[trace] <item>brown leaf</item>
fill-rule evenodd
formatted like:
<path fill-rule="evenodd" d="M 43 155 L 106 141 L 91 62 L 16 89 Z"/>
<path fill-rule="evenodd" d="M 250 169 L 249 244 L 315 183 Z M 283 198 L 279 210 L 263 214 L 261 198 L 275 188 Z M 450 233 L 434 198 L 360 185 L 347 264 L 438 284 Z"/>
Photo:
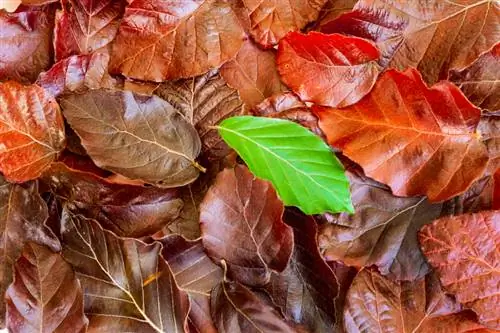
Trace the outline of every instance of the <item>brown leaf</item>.
<path fill-rule="evenodd" d="M 158 242 L 148 245 L 135 239 L 122 239 L 110 232 L 102 229 L 95 221 L 63 211 L 61 230 L 64 257 L 74 268 L 83 288 L 86 314 L 89 319 L 89 332 L 135 332 L 139 333 L 158 332 L 170 332 L 174 333 L 187 331 L 187 317 L 190 305 L 187 294 L 178 288 L 168 265 L 160 255 L 161 246 Z"/>
<path fill-rule="evenodd" d="M 482 116 L 477 128 L 477 131 L 486 147 L 488 151 L 489 157 L 489 161 L 487 166 L 486 175 L 492 175 L 500 166 L 500 114 L 487 114 Z"/>
<path fill-rule="evenodd" d="M 65 96 L 60 100 L 64 115 L 71 126 L 82 140 L 82 144 L 89 155 L 98 166 L 122 175 L 128 178 L 142 181 L 164 187 L 173 187 L 185 185 L 195 180 L 198 175 L 198 169 L 203 169 L 194 161 L 201 149 L 200 139 L 193 126 L 182 117 L 171 104 L 155 96 L 145 96 L 126 91 L 113 91 L 101 89 L 87 92 L 83 94 Z"/>
<path fill-rule="evenodd" d="M 89 54 L 98 50 L 108 53 L 110 49 L 110 44 L 116 36 L 124 8 L 125 2 L 120 0 L 99 0 L 95 1 L 81 0 L 62 0 L 63 11 L 58 11 L 56 19 L 55 38 L 54 42 L 55 48 L 55 54 L 56 62 L 73 55 L 80 55 Z"/>
<path fill-rule="evenodd" d="M 285 90 L 284 86 L 281 82 L 276 65 L 275 54 L 274 50 L 262 50 L 250 40 L 248 39 L 233 59 L 224 64 L 220 70 L 221 75 L 228 85 L 238 90 L 239 95 L 244 103 L 251 108 L 261 102 L 266 98 L 274 94 Z"/>
<path fill-rule="evenodd" d="M 433 275 L 429 275 L 415 281 L 395 282 L 387 279 L 375 272 L 366 269 L 359 272 L 348 291 L 344 314 L 345 324 L 347 332 L 364 332 L 435 333 L 444 333 L 487 332 L 482 330 L 482 326 L 476 323 L 474 314 L 469 311 L 462 311 L 459 305 L 450 297 L 445 295 L 441 289 L 437 278 Z"/>
<path fill-rule="evenodd" d="M 448 77 L 448 70 L 455 68 L 463 68 L 469 65 L 482 53 L 490 49 L 500 38 L 498 29 L 500 8 L 496 0 L 479 0 L 443 1 L 439 0 L 398 2 L 381 0 L 359 0 L 352 11 L 323 26 L 322 31 L 328 33 L 343 33 L 373 40 L 382 53 L 380 64 L 385 67 L 403 70 L 409 67 L 416 67 L 422 74 L 425 81 L 431 84 Z"/>
<path fill-rule="evenodd" d="M 380 77 L 372 91 L 357 104 L 342 110 L 317 107 L 313 106 L 313 110 L 320 120 L 320 127 L 327 136 L 328 143 L 342 150 L 343 154 L 362 166 L 367 176 L 390 186 L 396 196 L 408 196 L 427 195 L 430 201 L 435 202 L 449 199 L 465 191 L 476 180 L 482 177 L 488 161 L 488 151 L 475 132 L 480 116 L 480 110 L 468 101 L 457 87 L 445 81 L 428 88 L 415 68 L 403 72 L 388 70 Z"/>
<path fill-rule="evenodd" d="M 451 70 L 449 74 L 449 80 L 458 86 L 472 103 L 481 108 L 493 112 L 500 111 L 500 100 L 498 97 L 500 94 L 500 43 L 497 43 L 492 49 L 484 53 L 466 68 L 459 70 Z"/>
<path fill-rule="evenodd" d="M 213 156 L 223 156 L 227 154 L 229 149 L 219 136 L 216 130 L 210 128 L 228 117 L 242 115 L 244 111 L 242 102 L 238 96 L 237 91 L 227 86 L 216 70 L 212 70 L 207 73 L 198 77 L 183 80 L 173 81 L 168 81 L 159 86 L 155 91 L 156 94 L 171 104 L 190 123 L 196 128 L 203 144 L 203 151 L 208 153 Z"/>
<path fill-rule="evenodd" d="M 254 0 L 242 0 L 248 11 L 247 15 L 249 16 L 251 25 L 250 32 L 255 40 L 264 47 L 271 47 L 279 42 L 288 32 L 299 30 L 305 27 L 308 23 L 316 20 L 322 7 L 328 0 L 293 0 L 289 1 L 273 0 L 264 1 Z"/>
<path fill-rule="evenodd" d="M 500 214 L 497 210 L 464 215 L 447 217 L 437 220 L 433 224 L 423 227 L 419 234 L 419 239 L 422 250 L 430 263 L 437 271 L 444 289 L 455 296 L 456 300 L 477 313 L 482 324 L 496 330 L 500 329 L 500 313 L 497 308 L 500 301 L 498 290 L 500 283 L 500 252 L 498 246 L 500 242 Z"/>
<path fill-rule="evenodd" d="M 493 193 L 493 203 L 492 208 L 495 209 L 500 209 L 500 167 L 495 173 L 493 177 L 494 186 Z"/>
<path fill-rule="evenodd" d="M 220 333 L 230 333 L 237 332 L 254 333 L 269 332 L 278 333 L 285 332 L 290 333 L 294 331 L 283 319 L 275 309 L 265 303 L 244 286 L 236 282 L 223 281 L 218 286 L 213 289 L 211 299 L 211 308 L 212 316 L 217 328 Z"/>
<path fill-rule="evenodd" d="M 484 210 L 489 210 L 493 208 L 493 204 L 495 183 L 493 175 L 488 175 L 475 182 L 466 192 L 443 203 L 443 205 L 447 210 L 455 215 L 477 212 Z"/>
<path fill-rule="evenodd" d="M 96 219 L 104 228 L 124 237 L 140 237 L 153 234 L 178 217 L 182 206 L 182 200 L 177 197 L 177 191 L 172 189 L 160 189 L 152 187 L 145 187 L 110 183 L 102 178 L 90 173 L 71 169 L 62 163 L 55 163 L 43 174 L 42 179 L 59 200 L 65 202 L 68 209 L 75 213 L 81 214 L 89 218 Z"/>
<path fill-rule="evenodd" d="M 36 85 L 25 86 L 13 81 L 0 83 L 0 170 L 9 181 L 22 182 L 37 178 L 55 158 L 60 151 L 64 148 L 65 142 L 64 124 L 59 107 L 52 96 Z"/>
<path fill-rule="evenodd" d="M 171 79 L 186 78 L 202 74 L 232 58 L 240 48 L 245 37 L 244 32 L 236 15 L 227 1 L 219 0 L 186 0 L 180 1 L 154 0 L 131 1 L 126 9 L 113 50 L 112 65 L 113 71 L 132 78 L 158 82 Z"/>
<path fill-rule="evenodd" d="M 219 333 L 211 317 L 210 308 L 210 298 L 204 295 L 196 294 L 192 294 L 190 297 L 191 305 L 190 312 L 188 320 L 189 328 L 189 333 Z"/>
<path fill-rule="evenodd" d="M 49 71 L 41 73 L 36 83 L 56 97 L 64 93 L 77 92 L 83 92 L 89 89 L 108 88 L 115 86 L 115 81 L 108 73 L 109 54 L 100 53 L 91 53 L 93 54 L 71 56 L 55 64 Z"/>
<path fill-rule="evenodd" d="M 51 64 L 52 52 L 52 37 L 54 11 L 52 6 L 32 7 L 26 7 L 22 6 L 14 13 L 10 13 L 0 10 L 0 81 L 11 79 L 25 83 L 31 83 L 36 80 L 40 72 L 49 68 Z"/>
<path fill-rule="evenodd" d="M 332 107 L 344 107 L 356 103 L 370 91 L 375 83 L 380 70 L 376 62 L 380 55 L 378 50 L 371 42 L 360 38 L 344 36 L 339 34 L 326 35 L 321 33 L 311 32 L 306 35 L 299 33 L 291 32 L 279 44 L 277 59 L 278 69 L 284 83 L 297 93 L 302 100 Z"/>
<path fill-rule="evenodd" d="M 323 7 L 320 12 L 319 17 L 317 21 L 314 26 L 315 30 L 321 30 L 324 25 L 335 19 L 344 13 L 351 11 L 358 0 L 327 0 L 326 4 Z"/>
<path fill-rule="evenodd" d="M 273 300 L 283 311 L 285 315 L 296 323 L 301 324 L 308 328 L 310 332 L 330 332 L 336 322 L 335 300 L 339 292 L 339 284 L 332 270 L 321 257 L 316 240 L 317 228 L 314 218 L 303 215 L 297 211 L 287 210 L 283 219 L 294 229 L 294 252 L 286 269 L 280 273 L 272 272 L 270 283 L 265 288 Z"/>
<path fill-rule="evenodd" d="M 344 213 L 333 215 L 330 223 L 323 224 L 320 228 L 318 239 L 320 247 L 326 260 L 339 260 L 349 265 L 360 267 L 366 266 L 377 265 L 382 274 L 386 275 L 399 280 L 414 280 L 423 276 L 430 270 L 419 248 L 416 234 L 423 224 L 430 223 L 442 214 L 442 204 L 431 205 L 424 197 L 410 198 L 402 198 L 394 196 L 389 188 L 366 177 L 362 173 L 351 168 L 346 170 L 346 174 L 349 178 L 352 201 L 355 208 L 355 215 Z"/>
<path fill-rule="evenodd" d="M 20 256 L 25 244 L 30 241 L 49 246 L 53 251 L 60 251 L 60 245 L 57 239 L 44 224 L 48 216 L 47 206 L 38 194 L 38 190 L 36 184 L 16 185 L 7 183 L 0 175 L 0 247 L 2 251 L 0 258 L 0 297 L 3 297 L 6 290 L 12 280 L 13 266 L 18 257 Z M 5 302 L 0 302 L 0 327 L 4 327 Z"/>
<path fill-rule="evenodd" d="M 239 165 L 232 169 L 226 169 L 218 174 L 214 184 L 209 189 L 200 207 L 200 225 L 202 234 L 203 244 L 209 256 L 218 263 L 223 259 L 227 261 L 229 272 L 233 278 L 248 285 L 259 286 L 266 284 L 270 279 L 272 271 L 280 272 L 285 269 L 292 253 L 293 245 L 293 230 L 283 222 L 282 217 L 284 207 L 272 186 L 269 182 L 254 177 L 245 166 Z"/>
<path fill-rule="evenodd" d="M 34 332 L 49 333 L 85 332 L 88 322 L 83 312 L 83 297 L 81 287 L 70 265 L 64 261 L 62 257 L 44 246 L 33 243 L 27 243 L 21 256 L 15 264 L 15 278 L 6 293 L 7 313 L 7 327 L 11 332 L 28 333 Z"/>

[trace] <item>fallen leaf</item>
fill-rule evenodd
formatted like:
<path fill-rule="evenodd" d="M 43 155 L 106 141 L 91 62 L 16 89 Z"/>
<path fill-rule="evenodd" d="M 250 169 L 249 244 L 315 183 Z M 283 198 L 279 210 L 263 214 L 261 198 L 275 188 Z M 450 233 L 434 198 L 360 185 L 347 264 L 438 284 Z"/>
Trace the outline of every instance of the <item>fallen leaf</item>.
<path fill-rule="evenodd" d="M 0 10 L 0 56 L 0 81 L 10 80 L 14 80 L 26 83 L 33 83 L 37 78 L 39 73 L 49 68 L 51 64 L 52 46 L 52 42 L 51 38 L 54 25 L 53 21 L 54 15 L 54 7 L 50 6 L 44 6 L 40 7 L 19 7 L 16 12 L 10 13 Z"/>
<path fill-rule="evenodd" d="M 71 126 L 82 140 L 82 144 L 93 161 L 100 167 L 122 175 L 128 178 L 140 180 L 164 187 L 173 187 L 180 186 L 190 183 L 198 177 L 198 169 L 202 169 L 195 160 L 199 153 L 201 148 L 200 140 L 193 126 L 186 121 L 176 110 L 172 105 L 156 96 L 145 96 L 126 91 L 113 91 L 102 89 L 89 91 L 80 95 L 69 95 L 61 98 L 61 105 L 64 115 Z"/>
<path fill-rule="evenodd" d="M 275 54 L 274 50 L 262 50 L 249 39 L 245 42 L 234 58 L 223 65 L 220 70 L 221 75 L 228 85 L 238 90 L 240 96 L 242 100 L 250 109 L 267 98 L 276 93 L 283 91 L 285 88 L 281 81 L 276 65 Z"/>
<path fill-rule="evenodd" d="M 335 19 L 344 13 L 351 11 L 358 0 L 327 0 L 326 4 L 323 7 L 320 12 L 319 17 L 314 26 L 314 30 L 321 30 L 323 25 L 324 25 Z"/>
<path fill-rule="evenodd" d="M 332 107 L 344 107 L 356 103 L 370 91 L 374 85 L 380 71 L 377 61 L 380 55 L 374 44 L 361 38 L 344 36 L 339 34 L 328 35 L 315 32 L 311 32 L 306 35 L 292 31 L 279 44 L 277 57 L 278 69 L 284 83 L 297 93 L 302 100 Z"/>
<path fill-rule="evenodd" d="M 125 2 L 120 0 L 99 0 L 95 1 L 81 0 L 61 0 L 63 10 L 58 12 L 56 18 L 55 36 L 54 39 L 56 62 L 73 55 L 80 55 L 89 54 L 95 51 L 101 50 L 106 53 L 110 52 L 110 47 L 117 33 L 120 22 L 124 9 Z"/>
<path fill-rule="evenodd" d="M 160 255 L 161 246 L 158 242 L 148 245 L 136 239 L 122 239 L 110 232 L 102 229 L 96 221 L 62 211 L 61 232 L 64 257 L 73 267 L 84 291 L 85 313 L 89 319 L 89 332 L 135 332 L 139 333 L 158 332 L 187 332 L 187 317 L 190 305 L 187 294 L 178 288 L 168 265 Z M 144 280 L 154 275 L 155 279 L 144 285 Z"/>
<path fill-rule="evenodd" d="M 473 333 L 486 332 L 481 325 L 477 324 L 475 316 L 471 311 L 462 311 L 459 305 L 450 297 L 444 294 L 436 277 L 431 274 L 415 281 L 397 282 L 387 279 L 375 272 L 365 269 L 358 273 L 348 292 L 344 314 L 346 332 L 367 332 L 436 333 L 462 333 L 469 332 Z"/>
<path fill-rule="evenodd" d="M 152 1 L 146 0 L 129 2 L 119 29 L 118 35 L 114 44 L 111 67 L 115 73 L 119 73 L 132 78 L 160 82 L 165 80 L 191 77 L 202 74 L 214 67 L 218 67 L 231 58 L 236 54 L 244 41 L 245 35 L 237 16 L 228 2 L 221 0 L 185 0 L 178 2 L 163 0 Z"/>
<path fill-rule="evenodd" d="M 0 169 L 9 182 L 22 182 L 37 178 L 57 156 L 60 151 L 64 148 L 65 140 L 64 124 L 58 104 L 51 95 L 36 85 L 25 86 L 13 81 L 0 83 Z"/>
<path fill-rule="evenodd" d="M 223 259 L 227 262 L 229 271 L 233 278 L 248 285 L 261 286 L 268 282 L 273 271 L 281 272 L 285 269 L 293 249 L 293 230 L 283 222 L 282 217 L 284 207 L 270 183 L 256 178 L 251 174 L 245 166 L 239 165 L 232 169 L 226 169 L 219 174 L 200 205 L 200 225 L 204 247 L 210 257 L 218 263 Z"/>
<path fill-rule="evenodd" d="M 472 103 L 481 108 L 491 112 L 500 111 L 500 102 L 498 98 L 500 94 L 500 43 L 497 43 L 492 49 L 484 53 L 466 68 L 459 70 L 451 70 L 449 73 L 449 80 L 459 86 L 465 95 Z"/>
<path fill-rule="evenodd" d="M 488 327 L 496 330 L 500 329 L 500 314 L 498 310 L 499 299 L 498 288 L 500 281 L 500 253 L 498 247 L 500 243 L 500 215 L 498 211 L 487 211 L 472 214 L 444 217 L 421 229 L 419 236 L 422 251 L 431 265 L 438 272 L 441 283 L 446 291 L 455 296 L 458 302 L 478 313 L 479 322 Z"/>
<path fill-rule="evenodd" d="M 482 141 L 485 145 L 487 149 L 489 156 L 489 160 L 486 171 L 486 175 L 492 175 L 500 166 L 500 114 L 497 115 L 493 114 L 487 114 L 482 116 L 477 128 L 477 131 Z"/>
<path fill-rule="evenodd" d="M 189 329 L 189 333 L 219 333 L 211 317 L 210 308 L 210 297 L 203 295 L 195 294 L 190 296 L 191 305 L 190 312 L 188 319 Z"/>
<path fill-rule="evenodd" d="M 484 210 L 489 210 L 493 209 L 494 193 L 495 183 L 493 175 L 488 175 L 475 182 L 466 192 L 443 203 L 443 205 L 451 214 L 456 215 L 478 212 Z"/>
<path fill-rule="evenodd" d="M 93 53 L 91 54 L 71 56 L 55 64 L 49 71 L 41 73 L 37 80 L 37 84 L 56 97 L 64 93 L 79 92 L 83 92 L 89 89 L 107 88 L 111 88 L 115 86 L 116 82 L 108 73 L 109 54 L 101 53 Z"/>
<path fill-rule="evenodd" d="M 415 67 L 421 72 L 425 81 L 430 84 L 436 83 L 440 79 L 447 79 L 449 69 L 463 68 L 469 65 L 482 53 L 490 49 L 500 38 L 498 29 L 500 13 L 500 6 L 496 0 L 463 0 L 458 2 L 437 0 L 405 2 L 394 2 L 383 0 L 361 0 L 356 3 L 352 12 L 344 14 L 335 20 L 323 26 L 322 31 L 326 33 L 343 33 L 373 40 L 381 52 L 382 56 L 380 63 L 383 67 L 395 68 L 403 70 L 409 67 Z"/>
<path fill-rule="evenodd" d="M 480 118 L 480 110 L 471 104 L 463 95 L 457 87 L 445 81 L 428 88 L 415 68 L 403 72 L 388 70 L 380 77 L 372 91 L 358 103 L 344 110 L 312 106 L 313 110 L 320 120 L 319 124 L 331 145 L 340 148 L 347 157 L 362 166 L 366 175 L 391 187 L 393 193 L 398 196 L 409 196 L 426 195 L 431 202 L 447 200 L 467 190 L 473 182 L 482 176 L 488 162 L 488 151 L 475 132 Z"/>
<path fill-rule="evenodd" d="M 494 186 L 493 193 L 493 209 L 500 209 L 500 169 L 498 169 L 495 173 L 493 177 Z"/>
<path fill-rule="evenodd" d="M 27 243 L 20 257 L 15 264 L 15 270 L 14 281 L 6 292 L 7 316 L 7 328 L 12 332 L 32 332 L 49 333 L 86 332 L 88 321 L 83 312 L 83 297 L 81 287 L 70 265 L 64 261 L 60 254 L 56 254 L 46 247 L 33 243 Z"/>

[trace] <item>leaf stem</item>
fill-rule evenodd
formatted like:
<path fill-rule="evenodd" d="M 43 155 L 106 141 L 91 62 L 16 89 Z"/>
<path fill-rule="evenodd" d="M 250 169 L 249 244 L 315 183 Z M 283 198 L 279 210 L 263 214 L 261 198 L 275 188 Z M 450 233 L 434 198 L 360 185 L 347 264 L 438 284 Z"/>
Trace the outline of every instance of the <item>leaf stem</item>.
<path fill-rule="evenodd" d="M 197 162 L 193 160 L 192 162 L 193 166 L 199 170 L 200 172 L 205 173 L 206 173 L 207 169 L 201 165 Z"/>

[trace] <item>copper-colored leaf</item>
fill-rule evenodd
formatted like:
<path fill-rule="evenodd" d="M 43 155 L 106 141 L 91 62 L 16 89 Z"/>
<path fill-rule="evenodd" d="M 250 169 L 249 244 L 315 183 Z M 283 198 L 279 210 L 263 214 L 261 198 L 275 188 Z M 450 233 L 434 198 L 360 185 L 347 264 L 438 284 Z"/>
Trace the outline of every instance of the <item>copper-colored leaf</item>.
<path fill-rule="evenodd" d="M 362 166 L 368 176 L 390 186 L 394 194 L 400 196 L 427 195 L 430 201 L 443 201 L 464 192 L 474 181 L 482 176 L 488 162 L 488 152 L 475 131 L 480 118 L 480 110 L 470 103 L 457 87 L 448 82 L 441 82 L 430 88 L 426 86 L 418 72 L 413 69 L 402 72 L 390 69 L 380 77 L 371 93 L 364 98 L 357 104 L 343 110 L 330 108 L 312 107 L 314 111 L 320 119 L 320 127 L 326 135 L 330 144 L 341 149 L 346 156 Z"/>
<path fill-rule="evenodd" d="M 241 46 L 245 36 L 238 19 L 228 2 L 223 0 L 186 0 L 178 1 L 156 0 L 142 0 L 138 1 L 130 1 L 126 9 L 113 50 L 112 65 L 113 70 L 131 78 L 160 82 L 169 79 L 185 78 L 203 74 L 211 68 L 219 66 L 234 56 Z"/>
<path fill-rule="evenodd" d="M 156 89 L 155 93 L 175 107 L 178 112 L 184 116 L 186 120 L 196 128 L 203 144 L 203 151 L 208 153 L 213 156 L 225 156 L 228 152 L 228 148 L 221 139 L 216 130 L 208 128 L 216 125 L 221 121 L 231 116 L 235 116 L 244 114 L 243 104 L 238 95 L 237 91 L 227 86 L 216 70 L 212 70 L 207 73 L 198 77 L 182 80 L 165 82 Z"/>
<path fill-rule="evenodd" d="M 65 96 L 60 100 L 64 115 L 71 126 L 82 140 L 82 144 L 93 161 L 100 167 L 117 173 L 131 179 L 135 179 L 165 187 L 173 187 L 187 184 L 195 180 L 201 167 L 194 161 L 201 149 L 200 139 L 193 126 L 182 117 L 171 104 L 155 96 L 138 95 L 128 91 L 113 91 L 101 89 L 87 92 L 83 94 Z"/>
<path fill-rule="evenodd" d="M 83 297 L 81 287 L 70 265 L 64 261 L 62 257 L 44 246 L 29 242 L 25 247 L 21 256 L 15 264 L 15 278 L 6 293 L 7 313 L 7 328 L 12 332 L 22 332 L 59 333 L 78 332 L 85 333 L 88 321 L 83 314 Z"/>
<path fill-rule="evenodd" d="M 83 288 L 85 300 L 85 312 L 89 320 L 89 332 L 134 332 L 141 333 L 158 332 L 170 332 L 174 333 L 187 331 L 187 317 L 190 305 L 187 294 L 178 288 L 173 275 L 168 265 L 160 255 L 161 245 L 157 242 L 147 245 L 135 239 L 122 239 L 110 232 L 102 229 L 97 222 L 63 211 L 61 225 L 61 233 L 64 257 L 74 268 Z"/>
<path fill-rule="evenodd" d="M 254 44 L 251 40 L 247 40 L 234 58 L 223 65 L 220 70 L 221 75 L 228 84 L 238 90 L 240 96 L 244 103 L 249 107 L 253 107 L 268 97 L 276 93 L 281 92 L 284 88 L 277 70 L 274 50 L 262 50 Z"/>
<path fill-rule="evenodd" d="M 211 297 L 211 308 L 212 316 L 217 328 L 220 333 L 231 333 L 235 332 L 256 333 L 268 332 L 279 333 L 291 333 L 295 331 L 287 324 L 276 310 L 264 302 L 257 296 L 244 286 L 236 282 L 224 281 L 213 289 Z"/>
<path fill-rule="evenodd" d="M 462 311 L 459 305 L 450 297 L 445 295 L 441 289 L 437 278 L 433 275 L 429 275 L 415 281 L 395 282 L 383 277 L 376 272 L 365 269 L 358 273 L 348 292 L 344 312 L 345 326 L 348 333 L 355 332 L 371 332 L 382 333 L 387 332 L 410 333 L 444 333 L 487 332 L 480 329 L 484 328 L 476 322 L 475 315 L 469 311 Z"/>
<path fill-rule="evenodd" d="M 426 82 L 434 83 L 441 79 L 447 79 L 449 69 L 466 67 L 470 64 L 482 53 L 490 49 L 500 38 L 498 27 L 500 23 L 500 6 L 496 0 L 472 0 L 450 1 L 435 0 L 423 1 L 413 1 L 359 0 L 352 11 L 323 26 L 322 31 L 328 33 L 336 32 L 349 34 L 373 40 L 377 45 L 382 54 L 381 65 L 402 70 L 411 67 L 416 67 L 422 74 Z"/>
<path fill-rule="evenodd" d="M 495 173 L 493 177 L 493 181 L 494 183 L 493 188 L 494 186 L 493 193 L 493 209 L 500 209 L 500 167 Z"/>
<path fill-rule="evenodd" d="M 60 251 L 60 245 L 57 239 L 44 224 L 48 216 L 47 206 L 38 194 L 38 190 L 34 183 L 26 186 L 16 185 L 7 183 L 0 175 L 0 247 L 2 250 L 0 258 L 0 297 L 3 297 L 6 290 L 12 280 L 13 269 L 13 265 L 21 253 L 25 244 L 29 241 L 48 246 L 55 251 Z M 5 302 L 0 302 L 0 327 L 4 326 Z"/>
<path fill-rule="evenodd" d="M 220 173 L 206 195 L 200 207 L 200 220 L 203 242 L 207 252 L 214 261 L 218 262 L 223 259 L 227 261 L 229 272 L 233 278 L 248 285 L 263 285 L 269 281 L 272 271 L 280 272 L 285 269 L 291 255 L 293 246 L 293 230 L 283 222 L 282 217 L 284 207 L 272 186 L 269 182 L 255 178 L 245 166 L 240 165 L 233 169 L 226 169 Z"/>
<path fill-rule="evenodd" d="M 55 35 L 55 56 L 57 61 L 61 60 L 70 56 L 88 54 L 98 50 L 102 50 L 107 53 L 110 47 L 110 44 L 115 38 L 123 11 L 125 2 L 121 0 L 96 0 L 92 1 L 84 0 L 62 0 L 63 10 L 57 13 Z"/>
<path fill-rule="evenodd" d="M 449 293 L 453 294 L 458 301 L 476 312 L 481 323 L 496 330 L 500 329 L 500 313 L 498 309 L 500 297 L 498 288 L 500 284 L 500 252 L 498 246 L 500 242 L 500 212 L 495 211 L 447 217 L 437 220 L 433 224 L 423 227 L 419 234 L 419 238 L 422 250 L 430 263 L 437 271 L 444 289 Z"/>
<path fill-rule="evenodd" d="M 449 80 L 458 85 L 471 102 L 481 108 L 492 112 L 496 111 L 500 111 L 500 98 L 497 97 L 500 95 L 500 43 L 497 43 L 492 49 L 482 55 L 466 68 L 459 70 L 451 70 L 449 74 Z"/>
<path fill-rule="evenodd" d="M 40 74 L 36 83 L 56 97 L 64 93 L 75 92 L 81 92 L 88 89 L 109 88 L 115 86 L 115 81 L 108 73 L 109 55 L 102 53 L 94 53 L 92 54 L 71 56 L 58 62 L 48 71 Z"/>
<path fill-rule="evenodd" d="M 286 269 L 280 273 L 273 272 L 270 283 L 265 287 L 275 304 L 281 308 L 287 317 L 291 318 L 295 323 L 304 325 L 311 332 L 330 332 L 336 322 L 335 300 L 339 292 L 339 284 L 332 270 L 321 257 L 316 240 L 317 229 L 315 220 L 292 210 L 286 212 L 284 218 L 288 225 L 293 226 L 295 245 L 293 255 Z"/>
<path fill-rule="evenodd" d="M 326 4 L 322 8 L 317 21 L 314 27 L 317 28 L 314 30 L 321 30 L 322 26 L 326 24 L 335 19 L 344 13 L 352 10 L 354 6 L 358 0 L 327 0 Z"/>
<path fill-rule="evenodd" d="M 255 40 L 263 46 L 268 47 L 278 43 L 288 32 L 299 30 L 306 26 L 310 22 L 316 20 L 322 7 L 328 0 L 293 0 L 289 1 L 273 0 L 262 1 L 258 0 L 242 0 L 248 11 L 248 15 L 250 19 L 250 32 Z"/>
<path fill-rule="evenodd" d="M 477 130 L 478 134 L 480 135 L 481 139 L 487 148 L 489 156 L 489 162 L 487 166 L 486 174 L 491 175 L 500 167 L 500 114 L 485 114 L 481 119 L 478 125 Z"/>
<path fill-rule="evenodd" d="M 349 37 L 338 34 L 327 35 L 315 32 L 311 32 L 306 35 L 294 32 L 289 34 L 280 42 L 277 59 L 278 68 L 283 80 L 302 100 L 333 107 L 344 107 L 356 103 L 372 89 L 380 70 L 376 62 L 379 57 L 379 50 L 369 41 L 354 37 Z"/>
<path fill-rule="evenodd" d="M 52 42 L 51 38 L 52 34 L 54 13 L 53 7 L 49 6 L 43 6 L 41 7 L 21 7 L 14 13 L 10 13 L 0 10 L 0 81 L 8 80 L 10 79 L 26 83 L 34 82 L 40 73 L 50 67 L 52 51 Z"/>
<path fill-rule="evenodd" d="M 62 163 L 55 163 L 44 174 L 42 178 L 59 200 L 63 201 L 72 212 L 81 214 L 89 218 L 96 219 L 105 228 L 120 236 L 133 237 L 140 237 L 153 234 L 178 217 L 182 206 L 182 200 L 178 198 L 176 190 L 116 184 L 111 183 L 93 174 L 70 169 Z"/>
<path fill-rule="evenodd" d="M 64 124 L 59 107 L 53 97 L 41 88 L 35 85 L 25 86 L 13 81 L 0 83 L 0 169 L 9 181 L 22 182 L 37 178 L 48 166 L 64 147 L 65 141 Z"/>
<path fill-rule="evenodd" d="M 444 207 L 448 212 L 456 215 L 460 214 L 478 212 L 484 210 L 489 210 L 493 208 L 494 194 L 495 183 L 493 175 L 488 175 L 475 182 L 466 192 L 443 203 Z"/>

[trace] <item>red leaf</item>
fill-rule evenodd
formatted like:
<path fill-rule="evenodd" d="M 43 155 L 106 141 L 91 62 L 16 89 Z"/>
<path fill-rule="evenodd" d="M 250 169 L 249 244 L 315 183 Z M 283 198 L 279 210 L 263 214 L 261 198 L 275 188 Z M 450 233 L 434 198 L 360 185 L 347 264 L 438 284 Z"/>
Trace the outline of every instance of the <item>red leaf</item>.
<path fill-rule="evenodd" d="M 52 96 L 37 85 L 25 86 L 13 81 L 0 83 L 0 169 L 9 181 L 22 182 L 38 177 L 56 157 L 59 152 L 64 148 L 65 143 L 64 122 L 58 105 Z"/>
<path fill-rule="evenodd" d="M 379 57 L 379 50 L 370 42 L 360 38 L 348 37 L 339 34 L 327 35 L 315 32 L 311 32 L 307 35 L 291 32 L 280 42 L 277 58 L 278 68 L 283 80 L 302 100 L 333 107 L 344 107 L 356 103 L 372 89 L 379 73 L 379 67 L 376 62 Z"/>
<path fill-rule="evenodd" d="M 447 217 L 437 220 L 433 224 L 423 227 L 419 234 L 419 238 L 422 250 L 430 263 L 437 271 L 444 289 L 455 296 L 456 300 L 477 313 L 482 324 L 496 330 L 500 329 L 500 313 L 497 308 L 500 301 L 498 290 L 500 283 L 500 254 L 498 246 L 500 242 L 500 211 L 490 211 L 464 215 Z"/>
<path fill-rule="evenodd" d="M 482 176 L 488 162 L 488 154 L 486 148 L 475 133 L 480 117 L 480 110 L 471 104 L 463 95 L 457 87 L 448 82 L 441 82 L 428 89 L 417 70 L 411 69 L 404 72 L 389 70 L 380 77 L 372 92 L 357 104 L 344 110 L 313 107 L 314 111 L 320 119 L 320 127 L 326 135 L 330 144 L 341 149 L 346 156 L 362 166 L 368 176 L 390 186 L 394 194 L 400 196 L 427 195 L 432 202 L 445 200 L 464 192 L 473 182 Z"/>

